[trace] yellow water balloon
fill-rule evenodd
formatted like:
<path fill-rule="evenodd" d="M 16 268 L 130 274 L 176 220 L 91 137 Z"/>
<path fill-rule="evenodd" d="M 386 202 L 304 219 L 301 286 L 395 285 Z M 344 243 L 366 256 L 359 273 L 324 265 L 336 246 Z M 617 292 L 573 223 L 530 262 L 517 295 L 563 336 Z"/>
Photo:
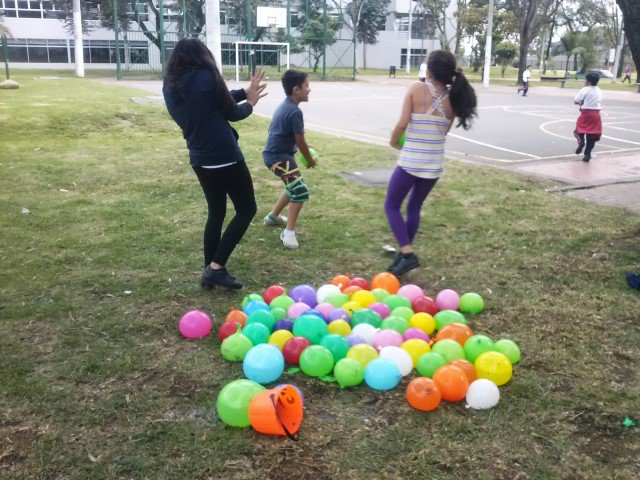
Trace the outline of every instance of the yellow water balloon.
<path fill-rule="evenodd" d="M 284 345 L 288 340 L 294 336 L 292 332 L 282 329 L 274 332 L 269 336 L 268 343 L 277 345 L 280 350 L 282 351 Z"/>
<path fill-rule="evenodd" d="M 347 352 L 346 357 L 357 361 L 361 364 L 363 368 L 372 360 L 378 357 L 378 353 L 375 348 L 370 345 L 363 343 L 352 346 Z"/>
<path fill-rule="evenodd" d="M 352 295 L 350 300 L 359 304 L 363 308 L 368 307 L 372 303 L 376 302 L 377 300 L 374 294 L 367 290 L 359 290 Z"/>
<path fill-rule="evenodd" d="M 403 349 L 411 356 L 413 362 L 414 368 L 418 359 L 421 355 L 430 351 L 430 345 L 425 341 L 421 339 L 416 338 L 412 338 L 403 342 L 400 346 Z"/>
<path fill-rule="evenodd" d="M 328 325 L 328 332 L 334 334 L 338 334 L 344 336 L 348 336 L 351 332 L 351 327 L 347 321 L 340 319 L 331 321 Z"/>
<path fill-rule="evenodd" d="M 490 380 L 498 386 L 500 386 L 508 382 L 512 375 L 512 365 L 507 356 L 502 353 L 494 351 L 488 351 L 479 355 L 475 360 L 474 364 L 478 378 L 485 378 Z"/>

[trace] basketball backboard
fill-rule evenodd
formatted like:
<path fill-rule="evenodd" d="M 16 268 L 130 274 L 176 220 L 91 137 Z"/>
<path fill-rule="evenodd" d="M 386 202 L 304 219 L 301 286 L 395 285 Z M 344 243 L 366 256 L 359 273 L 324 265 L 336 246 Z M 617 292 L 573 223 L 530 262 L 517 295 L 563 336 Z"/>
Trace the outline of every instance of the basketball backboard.
<path fill-rule="evenodd" d="M 256 18 L 258 27 L 274 28 L 286 28 L 287 22 L 286 8 L 276 7 L 265 7 L 257 6 L 257 16 Z"/>

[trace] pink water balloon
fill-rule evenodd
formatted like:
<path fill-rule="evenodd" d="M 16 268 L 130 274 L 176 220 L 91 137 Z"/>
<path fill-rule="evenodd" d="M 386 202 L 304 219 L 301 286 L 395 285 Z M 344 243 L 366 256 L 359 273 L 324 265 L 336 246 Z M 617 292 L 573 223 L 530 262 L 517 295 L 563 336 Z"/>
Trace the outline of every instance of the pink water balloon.
<path fill-rule="evenodd" d="M 403 338 L 401 334 L 395 330 L 389 329 L 385 329 L 379 331 L 374 335 L 372 345 L 375 349 L 379 351 L 383 348 L 389 346 L 399 346 L 403 343 Z"/>
<path fill-rule="evenodd" d="M 382 319 L 386 318 L 390 313 L 390 307 L 385 304 L 381 302 L 374 302 L 369 305 L 368 308 L 374 311 L 379 314 Z"/>
<path fill-rule="evenodd" d="M 424 296 L 423 290 L 418 286 L 414 284 L 406 284 L 399 288 L 397 294 L 398 294 L 406 298 L 411 302 L 420 297 Z"/>
<path fill-rule="evenodd" d="M 212 323 L 210 317 L 205 312 L 198 310 L 192 310 L 187 312 L 180 318 L 178 327 L 181 334 L 187 338 L 200 338 L 208 335 L 212 327 Z"/>
<path fill-rule="evenodd" d="M 429 336 L 422 330 L 416 327 L 410 327 L 403 332 L 402 336 L 404 340 L 408 340 L 414 338 L 420 339 L 429 342 L 430 340 Z"/>
<path fill-rule="evenodd" d="M 453 290 L 449 289 L 444 289 L 439 292 L 436 296 L 435 302 L 437 307 L 441 310 L 457 310 L 459 303 L 459 297 L 458 293 Z"/>
<path fill-rule="evenodd" d="M 335 306 L 329 303 L 321 303 L 317 305 L 316 304 L 315 310 L 319 311 L 325 318 L 328 317 L 329 313 L 336 308 Z"/>
<path fill-rule="evenodd" d="M 311 308 L 308 304 L 301 302 L 296 302 L 289 307 L 287 311 L 287 316 L 291 318 L 297 318 L 303 313 Z"/>

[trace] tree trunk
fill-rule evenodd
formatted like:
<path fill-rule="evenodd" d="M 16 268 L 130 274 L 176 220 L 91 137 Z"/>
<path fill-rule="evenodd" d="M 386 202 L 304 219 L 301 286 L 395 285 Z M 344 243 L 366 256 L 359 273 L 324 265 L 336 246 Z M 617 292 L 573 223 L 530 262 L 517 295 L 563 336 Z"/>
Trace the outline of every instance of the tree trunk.
<path fill-rule="evenodd" d="M 363 68 L 365 69 L 367 68 L 367 64 L 366 47 L 367 46 L 366 42 L 364 43 L 363 44 Z"/>
<path fill-rule="evenodd" d="M 624 24 L 624 29 L 631 52 L 636 68 L 636 83 L 640 80 L 638 76 L 638 68 L 640 65 L 640 0 L 617 0 L 617 3 L 622 12 Z"/>
<path fill-rule="evenodd" d="M 539 0 L 530 0 L 525 13 L 525 16 L 522 20 L 520 26 L 520 44 L 519 55 L 520 53 L 518 72 L 518 84 L 522 84 L 522 75 L 527 65 L 527 59 L 529 46 L 531 42 L 536 13 Z"/>

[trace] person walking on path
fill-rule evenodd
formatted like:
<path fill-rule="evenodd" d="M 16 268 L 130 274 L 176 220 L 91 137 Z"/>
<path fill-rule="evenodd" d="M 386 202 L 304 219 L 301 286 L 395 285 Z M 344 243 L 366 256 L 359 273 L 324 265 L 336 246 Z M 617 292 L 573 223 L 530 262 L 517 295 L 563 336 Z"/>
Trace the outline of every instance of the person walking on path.
<path fill-rule="evenodd" d="M 244 89 L 229 91 L 212 54 L 203 42 L 194 37 L 185 37 L 177 42 L 166 67 L 163 85 L 163 94 L 169 114 L 181 129 L 189 151 L 190 163 L 199 181 L 209 209 L 204 231 L 204 267 L 200 283 L 202 287 L 221 286 L 236 289 L 243 285 L 226 270 L 226 263 L 234 249 L 241 240 L 257 210 L 252 180 L 243 155 L 238 145 L 238 133 L 229 123 L 242 120 L 251 115 L 254 106 L 265 94 L 264 73 L 259 67 L 251 77 L 249 86 Z M 222 227 L 226 215 L 227 195 L 235 207 L 235 214 L 222 234 Z"/>
<path fill-rule="evenodd" d="M 427 73 L 427 62 L 426 58 L 423 58 L 422 62 L 419 68 L 419 72 L 418 77 L 419 81 L 423 82 L 424 83 L 426 79 Z"/>
<path fill-rule="evenodd" d="M 575 153 L 580 154 L 584 150 L 584 156 L 582 160 L 585 162 L 589 162 L 591 158 L 591 153 L 597 141 L 599 141 L 602 133 L 602 126 L 600 112 L 603 95 L 601 90 L 597 86 L 600 77 L 595 73 L 587 73 L 585 79 L 585 85 L 574 99 L 574 103 L 580 106 L 580 115 L 577 120 L 574 135 L 578 142 L 578 146 Z"/>
<path fill-rule="evenodd" d="M 476 115 L 477 98 L 474 90 L 456 63 L 455 57 L 448 51 L 438 50 L 429 54 L 426 82 L 412 82 L 404 98 L 400 117 L 391 135 L 390 144 L 393 148 L 402 149 L 388 184 L 384 206 L 390 227 L 400 247 L 400 251 L 388 268 L 389 272 L 398 275 L 405 273 L 419 266 L 419 259 L 413 251 L 412 244 L 419 226 L 422 205 L 443 171 L 445 138 L 455 118 L 459 120 L 457 125 L 468 130 L 472 118 Z M 401 205 L 407 197 L 405 219 L 401 213 Z M 403 145 L 399 146 L 399 140 L 404 133 L 405 139 Z"/>
<path fill-rule="evenodd" d="M 531 76 L 531 65 L 527 65 L 526 69 L 525 70 L 522 75 L 522 80 L 523 84 L 521 88 L 518 89 L 518 95 L 521 91 L 523 92 L 522 96 L 527 96 L 527 94 L 529 87 L 529 80 Z"/>
<path fill-rule="evenodd" d="M 624 83 L 626 79 L 627 80 L 631 83 L 631 77 L 632 69 L 630 64 L 627 64 L 624 71 L 624 77 L 621 83 Z"/>

